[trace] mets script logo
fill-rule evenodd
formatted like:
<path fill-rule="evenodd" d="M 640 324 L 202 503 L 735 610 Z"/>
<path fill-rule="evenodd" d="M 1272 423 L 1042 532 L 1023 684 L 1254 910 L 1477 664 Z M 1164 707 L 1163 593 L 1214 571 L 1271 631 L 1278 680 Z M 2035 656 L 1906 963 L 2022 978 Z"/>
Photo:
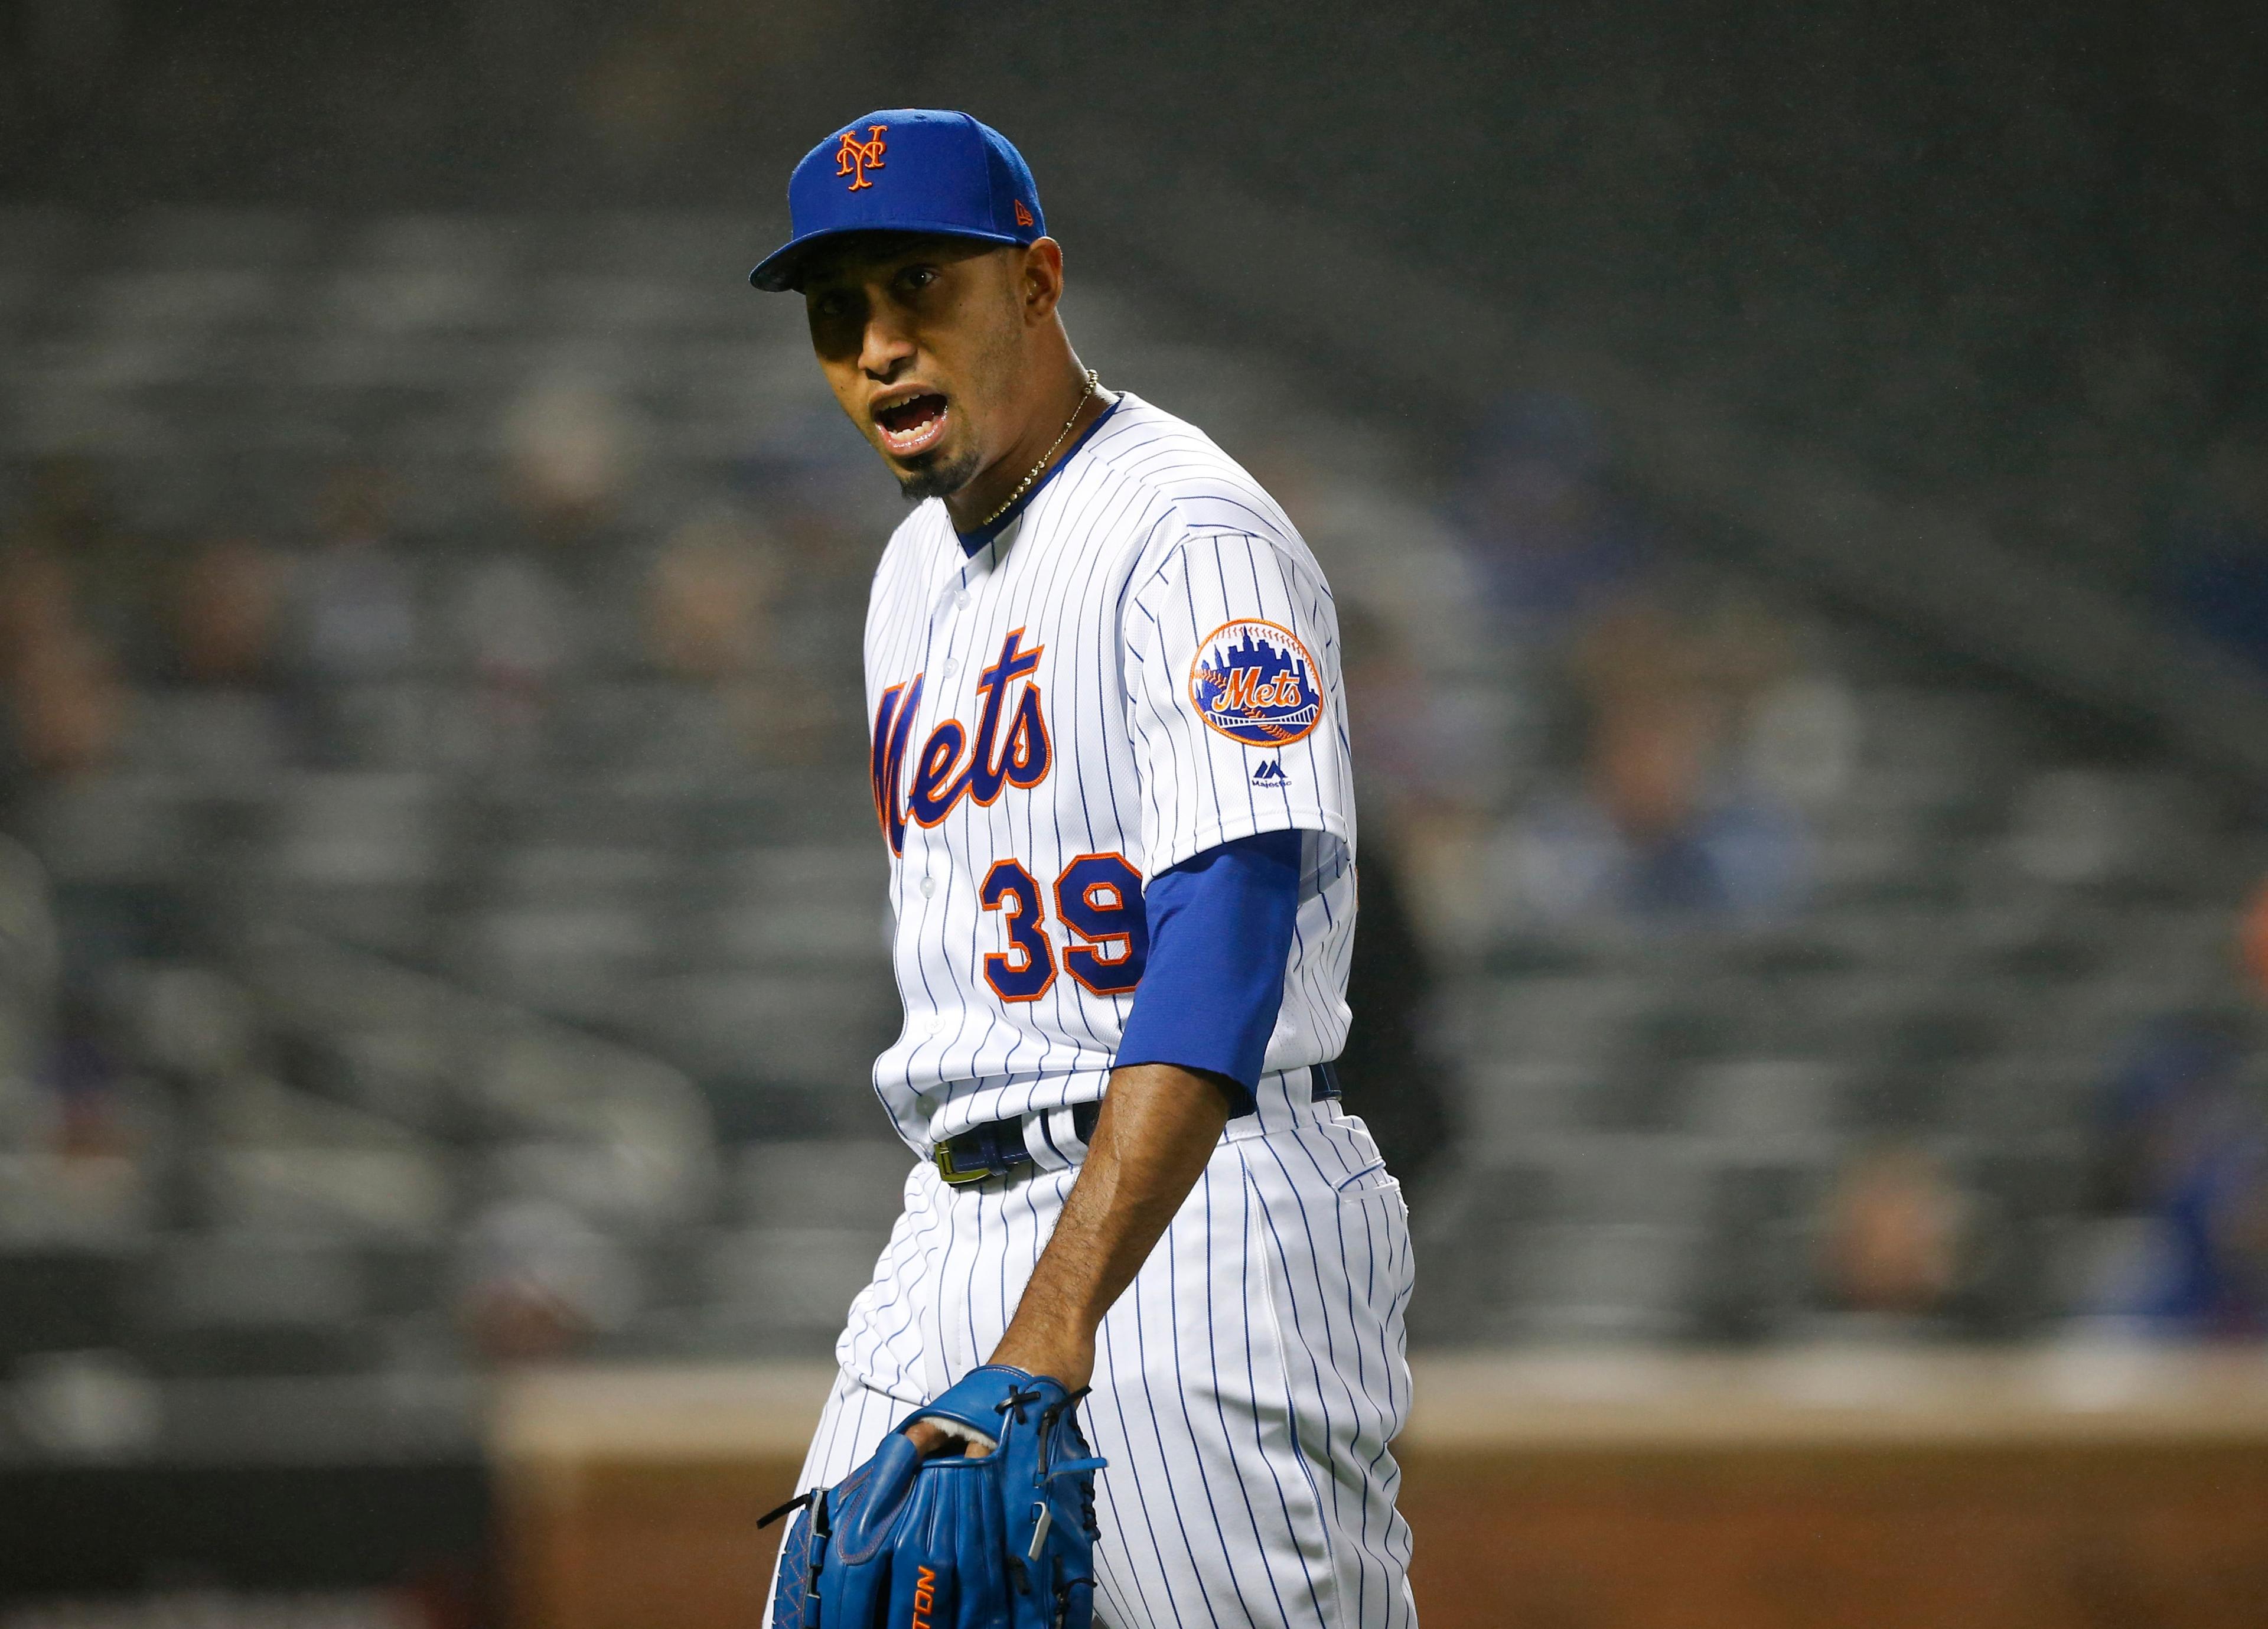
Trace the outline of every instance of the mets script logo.
<path fill-rule="evenodd" d="M 1007 785 L 1025 789 L 1038 785 L 1049 773 L 1052 753 L 1035 677 L 1045 646 L 1022 649 L 1023 628 L 1006 634 L 995 663 L 982 671 L 976 689 L 983 700 L 974 735 L 957 719 L 946 719 L 935 726 L 917 753 L 908 754 L 925 682 L 923 674 L 883 693 L 876 714 L 872 746 L 872 782 L 878 817 L 893 852 L 902 854 L 909 821 L 928 829 L 942 822 L 964 795 L 984 807 L 994 803 Z M 1012 698 L 1010 691 L 1019 679 L 1024 682 Z"/>
<path fill-rule="evenodd" d="M 868 127 L 869 138 L 862 143 L 856 138 L 856 126 L 842 133 L 837 155 L 837 175 L 852 180 L 848 191 L 871 188 L 873 184 L 865 176 L 865 170 L 885 167 L 883 158 L 886 148 L 882 136 L 887 125 L 873 124 Z"/>
<path fill-rule="evenodd" d="M 1275 748 L 1298 741 L 1314 729 L 1321 717 L 1323 697 L 1314 660 L 1297 637 L 1280 626 L 1264 621 L 1240 620 L 1219 627 L 1198 645 L 1189 682 L 1192 701 L 1206 724 L 1219 733 L 1249 747 Z"/>

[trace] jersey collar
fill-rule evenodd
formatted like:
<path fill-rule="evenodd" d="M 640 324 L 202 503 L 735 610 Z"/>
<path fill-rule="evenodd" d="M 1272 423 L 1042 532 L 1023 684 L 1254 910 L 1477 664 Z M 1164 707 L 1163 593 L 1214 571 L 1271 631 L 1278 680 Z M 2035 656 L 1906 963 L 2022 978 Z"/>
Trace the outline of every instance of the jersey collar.
<path fill-rule="evenodd" d="M 1023 512 L 1070 463 L 1126 399 L 1125 393 L 1120 392 L 1071 446 L 1015 503 L 988 524 L 968 532 L 954 531 L 957 539 L 966 557 L 973 557 L 1016 521 Z"/>

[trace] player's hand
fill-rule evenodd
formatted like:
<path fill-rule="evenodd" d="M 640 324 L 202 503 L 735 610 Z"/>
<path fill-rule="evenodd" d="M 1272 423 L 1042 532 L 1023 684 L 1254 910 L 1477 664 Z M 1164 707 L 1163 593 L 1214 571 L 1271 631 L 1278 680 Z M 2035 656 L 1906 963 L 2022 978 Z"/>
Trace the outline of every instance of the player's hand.
<path fill-rule="evenodd" d="M 1085 1388 L 1091 1378 L 1094 1360 L 1093 1339 L 1071 1340 L 1069 1352 L 1042 1352 L 1041 1341 L 1020 1337 L 1012 1329 L 986 1361 L 990 1364 L 1009 1366 L 1030 1375 L 1047 1376 L 1074 1393 Z M 983 1457 L 992 1451 L 940 1428 L 935 1421 L 922 1419 L 905 1426 L 904 1433 L 925 1458 L 958 1451 L 972 1458 Z"/>
<path fill-rule="evenodd" d="M 984 1456 L 992 1450 L 948 1434 L 930 1420 L 920 1420 L 906 1427 L 904 1434 L 917 1447 L 924 1458 L 960 1449 L 973 1458 Z"/>

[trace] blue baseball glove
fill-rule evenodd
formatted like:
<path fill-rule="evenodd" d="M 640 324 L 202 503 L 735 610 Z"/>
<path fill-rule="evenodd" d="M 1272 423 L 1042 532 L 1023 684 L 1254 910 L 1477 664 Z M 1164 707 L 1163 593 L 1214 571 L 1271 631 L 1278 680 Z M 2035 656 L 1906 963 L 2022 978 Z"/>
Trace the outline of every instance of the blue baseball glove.
<path fill-rule="evenodd" d="M 1056 1381 L 1005 1366 L 986 1365 L 969 1373 L 932 1404 L 908 1415 L 868 1460 L 833 1489 L 813 1490 L 763 1518 L 763 1524 L 799 1510 L 784 1544 L 772 1621 L 780 1629 L 1091 1629 L 1094 1585 L 1094 1475 L 1106 1463 L 1092 1456 L 1075 1419 L 1079 1397 Z M 924 1459 L 904 1432 L 924 1419 L 939 1421 L 998 1443 L 983 1457 L 948 1454 Z"/>

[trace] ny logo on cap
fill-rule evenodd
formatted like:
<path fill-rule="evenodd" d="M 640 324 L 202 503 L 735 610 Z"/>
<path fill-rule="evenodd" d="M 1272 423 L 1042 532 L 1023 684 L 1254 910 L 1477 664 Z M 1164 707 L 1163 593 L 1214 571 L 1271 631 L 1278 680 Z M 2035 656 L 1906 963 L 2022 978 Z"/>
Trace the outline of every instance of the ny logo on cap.
<path fill-rule="evenodd" d="M 837 176 L 852 178 L 848 191 L 870 188 L 873 184 L 865 176 L 866 169 L 885 167 L 882 156 L 887 148 L 881 137 L 887 126 L 880 123 L 868 126 L 869 136 L 864 143 L 856 139 L 855 127 L 842 133 L 837 155 Z"/>

